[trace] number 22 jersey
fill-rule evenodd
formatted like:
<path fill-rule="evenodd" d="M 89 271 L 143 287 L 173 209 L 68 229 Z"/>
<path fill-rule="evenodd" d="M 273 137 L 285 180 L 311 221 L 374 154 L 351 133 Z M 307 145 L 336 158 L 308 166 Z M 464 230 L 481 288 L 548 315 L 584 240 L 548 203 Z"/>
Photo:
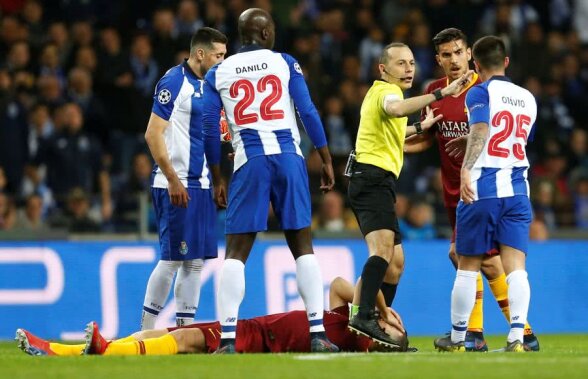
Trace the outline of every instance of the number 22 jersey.
<path fill-rule="evenodd" d="M 466 106 L 470 127 L 477 123 L 488 123 L 489 132 L 482 152 L 476 161 L 471 171 L 471 182 L 475 196 L 475 200 L 481 199 L 511 197 L 517 195 L 529 196 L 529 187 L 527 179 L 527 173 L 529 166 L 525 148 L 536 119 L 537 107 L 534 96 L 527 90 L 513 83 L 506 76 L 493 76 L 489 80 L 470 89 L 466 97 Z"/>
<path fill-rule="evenodd" d="M 318 148 L 326 145 L 326 137 L 317 110 L 312 102 L 299 64 L 288 54 L 275 52 L 255 45 L 243 46 L 239 52 L 210 69 L 205 78 L 205 111 L 204 115 L 205 133 L 217 132 L 213 129 L 207 129 L 206 125 L 219 125 L 212 117 L 218 117 L 220 106 L 224 107 L 232 138 L 232 144 L 235 152 L 234 168 L 235 172 L 250 159 L 257 156 L 290 153 L 302 155 L 299 145 L 300 139 L 296 117 L 297 110 L 311 141 Z"/>

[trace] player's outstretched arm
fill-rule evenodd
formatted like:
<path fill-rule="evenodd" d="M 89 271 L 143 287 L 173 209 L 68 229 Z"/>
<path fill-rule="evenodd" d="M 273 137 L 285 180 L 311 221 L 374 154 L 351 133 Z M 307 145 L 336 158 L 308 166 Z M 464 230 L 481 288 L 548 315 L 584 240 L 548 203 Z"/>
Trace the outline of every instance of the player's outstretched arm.
<path fill-rule="evenodd" d="M 329 301 L 330 309 L 334 309 L 342 306 L 347 305 L 353 301 L 354 292 L 354 288 L 352 284 L 346 280 L 341 277 L 337 277 L 330 283 L 329 294 Z"/>
<path fill-rule="evenodd" d="M 433 102 L 437 99 L 435 95 L 431 93 L 402 100 L 391 97 L 390 99 L 384 102 L 384 111 L 389 115 L 393 117 L 403 117 L 413 113 L 425 107 Z M 448 86 L 441 89 L 441 94 L 443 97 L 460 93 L 462 91 L 468 86 L 473 76 L 474 72 L 470 70 L 461 77 L 453 82 Z"/>

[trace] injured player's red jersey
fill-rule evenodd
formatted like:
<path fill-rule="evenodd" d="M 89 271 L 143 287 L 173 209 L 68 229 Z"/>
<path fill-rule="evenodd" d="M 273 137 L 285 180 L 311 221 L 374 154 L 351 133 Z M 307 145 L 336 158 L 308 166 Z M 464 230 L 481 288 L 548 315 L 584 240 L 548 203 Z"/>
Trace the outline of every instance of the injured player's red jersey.
<path fill-rule="evenodd" d="M 235 351 L 244 353 L 283 352 L 310 352 L 310 344 L 309 323 L 305 311 L 290 311 L 290 312 L 258 317 L 250 319 L 239 320 L 237 326 Z M 353 334 L 347 328 L 349 315 L 347 306 L 343 306 L 330 311 L 325 311 L 323 321 L 327 336 L 331 342 L 338 346 L 341 351 L 366 351 L 371 342 L 368 338 Z M 205 337 L 207 352 L 212 353 L 219 347 L 220 339 L 220 323 L 216 322 L 193 324 L 185 327 L 201 329 Z"/>
<path fill-rule="evenodd" d="M 310 352 L 310 343 L 309 324 L 305 311 L 293 311 L 286 313 L 266 316 L 254 319 L 260 321 L 266 334 L 266 344 L 271 352 Z M 342 306 L 330 311 L 325 311 L 323 321 L 327 336 L 331 342 L 338 346 L 341 351 L 366 351 L 371 342 L 368 338 L 355 335 L 348 330 L 349 311 L 347 306 Z"/>

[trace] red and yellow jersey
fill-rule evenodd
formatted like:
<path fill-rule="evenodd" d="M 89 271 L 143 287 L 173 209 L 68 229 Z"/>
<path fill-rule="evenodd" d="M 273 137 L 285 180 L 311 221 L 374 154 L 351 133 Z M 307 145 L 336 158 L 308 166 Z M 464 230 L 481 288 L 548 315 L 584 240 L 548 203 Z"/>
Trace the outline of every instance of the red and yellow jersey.
<path fill-rule="evenodd" d="M 446 153 L 445 148 L 446 143 L 458 137 L 467 135 L 469 131 L 468 119 L 465 104 L 465 98 L 468 90 L 473 86 L 481 82 L 477 74 L 474 74 L 473 80 L 470 84 L 462 93 L 457 96 L 448 96 L 438 101 L 433 102 L 430 106 L 435 115 L 443 114 L 443 118 L 436 123 L 434 129 L 441 160 L 441 169 L 442 175 L 445 207 L 456 207 L 460 197 L 460 171 L 464 157 L 452 158 Z M 448 79 L 444 77 L 433 82 L 426 88 L 425 93 L 427 94 L 431 93 L 437 89 L 442 89 L 448 85 Z M 424 118 L 424 110 L 421 117 Z"/>

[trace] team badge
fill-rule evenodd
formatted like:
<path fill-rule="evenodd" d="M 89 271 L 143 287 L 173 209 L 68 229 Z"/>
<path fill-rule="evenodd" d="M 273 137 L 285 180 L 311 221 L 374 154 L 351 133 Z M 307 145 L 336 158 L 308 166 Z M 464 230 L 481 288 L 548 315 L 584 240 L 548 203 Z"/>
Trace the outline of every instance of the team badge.
<path fill-rule="evenodd" d="M 300 74 L 302 74 L 303 73 L 301 67 L 297 61 L 295 64 L 294 62 L 294 67 L 295 71 L 299 73 Z"/>
<path fill-rule="evenodd" d="M 171 99 L 171 93 L 170 91 L 166 89 L 163 89 L 159 92 L 158 97 L 158 101 L 162 104 L 168 104 Z"/>
<path fill-rule="evenodd" d="M 185 255 L 188 253 L 188 247 L 186 242 L 185 241 L 181 241 L 179 250 L 180 254 Z"/>

